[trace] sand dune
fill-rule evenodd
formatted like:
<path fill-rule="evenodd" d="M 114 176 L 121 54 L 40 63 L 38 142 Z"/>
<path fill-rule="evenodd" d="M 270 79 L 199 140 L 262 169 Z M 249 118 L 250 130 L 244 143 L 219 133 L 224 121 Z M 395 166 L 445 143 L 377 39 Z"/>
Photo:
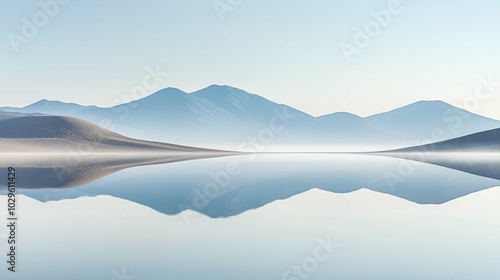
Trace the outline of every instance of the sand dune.
<path fill-rule="evenodd" d="M 70 117 L 37 115 L 27 115 L 25 116 L 17 117 L 0 120 L 0 152 L 7 153 L 120 153 L 151 152 L 156 153 L 160 152 L 179 153 L 193 152 L 202 153 L 229 154 L 227 152 L 156 142 L 139 140 L 126 137 L 103 128 L 86 121 Z M 1 114 L 5 116 L 9 114 Z"/>

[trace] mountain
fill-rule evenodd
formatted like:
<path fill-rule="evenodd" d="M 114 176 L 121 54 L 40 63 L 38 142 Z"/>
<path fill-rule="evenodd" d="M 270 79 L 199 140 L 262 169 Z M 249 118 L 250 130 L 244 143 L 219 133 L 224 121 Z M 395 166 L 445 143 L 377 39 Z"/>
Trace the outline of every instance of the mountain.
<path fill-rule="evenodd" d="M 87 109 L 98 108 L 95 106 L 83 106 L 73 103 L 67 103 L 56 101 L 51 101 L 44 99 L 37 102 L 22 108 L 10 107 L 0 107 L 0 110 L 7 112 L 14 112 L 31 114 L 36 113 L 52 115 L 70 116 Z"/>
<path fill-rule="evenodd" d="M 490 119 L 453 106 L 441 101 L 421 101 L 384 113 L 374 115 L 366 118 L 367 122 L 375 126 L 397 131 L 406 135 L 414 135 L 422 138 L 414 140 L 422 140 L 425 138 L 433 138 L 433 135 L 443 135 L 440 137 L 434 137 L 431 142 L 436 142 L 440 140 L 450 139 L 482 131 L 500 127 L 500 122 L 496 120 Z"/>
<path fill-rule="evenodd" d="M 14 112 L 7 112 L 0 110 L 0 121 L 3 120 L 14 118 L 25 116 L 27 116 L 27 114 L 20 113 Z"/>
<path fill-rule="evenodd" d="M 244 280 L 267 279 L 347 279 L 354 280 L 377 279 L 470 279 L 497 280 L 500 273 L 500 246 L 498 239 L 500 232 L 500 188 L 497 187 L 470 195 L 442 205 L 419 205 L 392 196 L 364 190 L 343 194 L 336 194 L 314 189 L 231 218 L 214 219 L 189 211 L 174 215 L 165 215 L 139 204 L 110 196 L 84 197 L 43 203 L 20 194 L 19 215 L 22 219 L 22 244 L 16 253 L 23 258 L 24 268 L 13 274 L 5 269 L 0 271 L 1 279 L 36 279 L 41 270 L 57 262 L 61 269 L 44 270 L 45 279 L 150 279 L 233 279 Z M 0 209 L 7 209 L 7 196 L 0 196 Z M 8 227 L 0 227 L 0 237 L 8 237 Z M 93 264 L 92 269 L 85 269 L 75 274 L 82 264 Z M 50 258 L 42 258 L 49 247 L 51 254 Z M 68 251 L 79 252 L 68 259 Z"/>
<path fill-rule="evenodd" d="M 266 99 L 258 95 L 249 93 L 240 89 L 228 86 L 213 85 L 190 94 L 189 95 L 206 100 L 217 107 L 222 109 L 244 121 L 262 124 L 267 123 L 275 116 L 275 110 L 283 110 L 283 105 L 289 113 L 300 120 L 311 118 L 311 116 L 293 108 L 282 104 L 277 104 Z"/>
<path fill-rule="evenodd" d="M 391 149 L 435 142 L 454 138 L 481 131 L 500 127 L 500 122 L 471 113 L 440 101 L 425 101 L 417 102 L 395 110 L 363 118 L 349 113 L 336 113 L 318 117 L 314 117 L 289 106 L 275 103 L 260 96 L 229 86 L 213 85 L 195 92 L 187 93 L 175 88 L 167 88 L 141 99 L 109 108 L 85 107 L 72 104 L 42 101 L 21 109 L 8 108 L 13 112 L 34 112 L 77 117 L 124 135 L 144 139 L 195 146 L 201 146 L 234 150 L 259 151 L 278 149 L 305 150 L 357 151 L 371 149 Z"/>
<path fill-rule="evenodd" d="M 266 132 L 277 127 L 278 131 L 272 131 L 272 142 L 281 143 L 303 137 L 304 132 L 292 129 L 292 120 L 299 122 L 313 118 L 288 106 L 273 103 L 261 97 L 225 86 L 213 86 L 204 90 L 189 94 L 173 88 L 167 88 L 149 96 L 131 103 L 115 106 L 111 108 L 95 108 L 82 111 L 73 116 L 90 121 L 126 135 L 159 141 L 189 145 L 202 146 L 221 146 L 226 149 L 234 149 L 242 143 L 253 137 L 259 137 L 259 133 Z M 268 134 L 260 137 L 269 137 Z"/>

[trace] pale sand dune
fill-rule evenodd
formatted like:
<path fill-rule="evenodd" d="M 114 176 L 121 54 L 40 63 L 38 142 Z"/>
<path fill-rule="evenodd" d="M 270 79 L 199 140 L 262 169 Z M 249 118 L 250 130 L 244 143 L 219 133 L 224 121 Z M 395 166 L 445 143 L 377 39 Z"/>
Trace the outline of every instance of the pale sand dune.
<path fill-rule="evenodd" d="M 70 117 L 34 115 L 18 117 L 0 120 L 0 153 L 110 153 L 181 152 L 215 153 L 219 154 L 230 153 L 226 152 L 157 142 L 139 140 L 126 137 L 103 128 L 86 121 Z M 8 113 L 2 113 L 0 116 L 10 115 Z"/>

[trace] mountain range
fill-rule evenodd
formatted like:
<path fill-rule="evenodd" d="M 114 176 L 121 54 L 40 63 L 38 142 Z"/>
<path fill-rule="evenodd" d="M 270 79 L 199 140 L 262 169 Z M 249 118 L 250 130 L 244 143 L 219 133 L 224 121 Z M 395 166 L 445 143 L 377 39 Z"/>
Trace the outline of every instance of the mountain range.
<path fill-rule="evenodd" d="M 228 149 L 232 150 L 239 149 L 251 151 L 260 151 L 286 147 L 298 147 L 303 150 L 319 149 L 324 150 L 333 147 L 335 151 L 356 151 L 370 149 L 394 149 L 441 141 L 500 127 L 500 122 L 461 109 L 441 101 L 420 101 L 394 110 L 363 118 L 353 114 L 343 112 L 315 117 L 289 106 L 273 102 L 260 96 L 229 86 L 213 85 L 195 92 L 187 93 L 175 88 L 167 88 L 135 101 L 106 108 L 43 100 L 22 108 L 4 107 L 0 109 L 11 114 L 43 114 L 73 117 L 88 121 L 121 134 L 136 138 L 186 145 Z"/>

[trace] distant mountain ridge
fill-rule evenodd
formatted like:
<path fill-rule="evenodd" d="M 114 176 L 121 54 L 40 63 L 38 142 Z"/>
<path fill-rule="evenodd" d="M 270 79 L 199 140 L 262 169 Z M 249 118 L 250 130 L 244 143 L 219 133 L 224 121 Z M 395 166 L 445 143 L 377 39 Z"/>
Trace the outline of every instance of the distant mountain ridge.
<path fill-rule="evenodd" d="M 84 106 L 74 103 L 68 103 L 57 101 L 52 101 L 43 99 L 39 101 L 29 105 L 22 108 L 10 107 L 0 107 L 0 110 L 7 112 L 13 112 L 30 114 L 37 113 L 53 115 L 61 115 L 68 116 L 87 109 L 98 108 L 95 106 Z"/>
<path fill-rule="evenodd" d="M 36 113 L 76 117 L 93 123 L 131 137 L 173 143 L 231 149 L 239 147 L 257 138 L 258 145 L 268 148 L 294 146 L 304 148 L 315 146 L 335 145 L 338 150 L 361 150 L 368 145 L 386 149 L 405 147 L 445 140 L 500 127 L 500 121 L 491 119 L 463 110 L 441 101 L 421 101 L 387 112 L 363 118 L 349 113 L 334 113 L 318 117 L 314 117 L 289 106 L 275 103 L 260 96 L 229 86 L 213 85 L 190 94 L 175 88 L 166 88 L 144 98 L 128 103 L 106 108 L 43 100 L 23 108 L 0 108 L 5 111 L 23 113 Z M 436 134 L 442 135 L 439 139 L 434 139 Z"/>

